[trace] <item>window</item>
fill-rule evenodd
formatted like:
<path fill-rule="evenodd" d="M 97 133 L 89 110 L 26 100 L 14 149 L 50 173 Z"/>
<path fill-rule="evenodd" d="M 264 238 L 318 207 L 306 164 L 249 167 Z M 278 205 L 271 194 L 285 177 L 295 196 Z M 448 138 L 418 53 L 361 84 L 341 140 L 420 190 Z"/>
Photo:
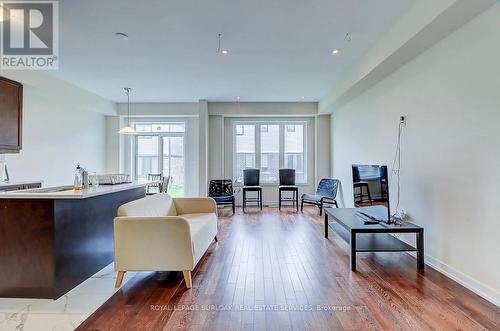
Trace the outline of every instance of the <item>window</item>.
<path fill-rule="evenodd" d="M 247 168 L 253 168 L 256 166 L 255 139 L 255 125 L 236 125 L 235 128 L 236 135 L 235 144 L 235 158 L 234 162 L 235 166 L 235 179 L 240 182 L 243 182 L 243 170 Z"/>
<path fill-rule="evenodd" d="M 287 168 L 291 168 L 296 170 L 296 182 L 301 183 L 306 182 L 304 162 L 305 161 L 304 156 L 304 124 L 296 124 L 292 125 L 287 125 L 287 129 L 284 136 L 284 144 L 285 166 Z"/>
<path fill-rule="evenodd" d="M 261 181 L 264 183 L 274 183 L 278 182 L 278 177 L 280 165 L 280 125 L 276 125 L 261 125 L 260 145 L 261 165 L 260 164 L 261 172 Z M 265 127 L 265 131 L 261 129 Z"/>
<path fill-rule="evenodd" d="M 266 184 L 278 184 L 279 180 L 279 168 L 291 168 L 296 170 L 296 183 L 307 183 L 306 164 L 306 122 L 301 121 L 293 122 L 278 121 L 272 122 L 262 122 L 250 121 L 246 122 L 236 121 L 234 124 L 234 151 L 233 168 L 234 180 L 238 183 L 243 183 L 243 170 L 246 168 L 259 168 L 261 171 L 261 183 Z"/>
<path fill-rule="evenodd" d="M 173 196 L 184 196 L 185 176 L 184 170 L 185 166 L 184 137 L 185 131 L 185 123 L 139 123 L 134 125 L 138 134 L 136 137 L 134 150 L 135 158 L 135 177 L 138 179 L 147 179 L 149 174 L 161 174 L 164 176 L 171 176 L 171 180 L 168 192 Z"/>

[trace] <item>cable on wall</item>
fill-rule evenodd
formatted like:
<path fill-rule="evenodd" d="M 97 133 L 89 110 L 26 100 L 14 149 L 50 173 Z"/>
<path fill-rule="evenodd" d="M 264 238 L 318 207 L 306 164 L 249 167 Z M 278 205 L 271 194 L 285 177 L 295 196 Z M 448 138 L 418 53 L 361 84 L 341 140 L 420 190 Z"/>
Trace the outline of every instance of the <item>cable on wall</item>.
<path fill-rule="evenodd" d="M 392 187 L 393 179 L 394 177 L 396 181 L 397 193 L 396 206 L 394 211 L 391 217 L 392 218 L 397 221 L 401 221 L 401 219 L 397 216 L 399 213 L 400 198 L 401 194 L 400 176 L 402 165 L 402 150 L 401 146 L 403 131 L 403 129 L 406 125 L 406 120 L 405 116 L 401 116 L 398 126 L 398 133 L 396 150 L 392 167 L 389 183 Z"/>

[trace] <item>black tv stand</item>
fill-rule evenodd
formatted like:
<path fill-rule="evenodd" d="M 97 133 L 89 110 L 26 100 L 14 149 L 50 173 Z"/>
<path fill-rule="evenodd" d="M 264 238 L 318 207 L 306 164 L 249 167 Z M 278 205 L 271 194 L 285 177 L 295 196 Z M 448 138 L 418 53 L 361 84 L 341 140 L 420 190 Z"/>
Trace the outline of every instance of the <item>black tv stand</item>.
<path fill-rule="evenodd" d="M 410 223 L 405 223 L 401 225 L 389 224 L 382 222 L 374 224 L 364 224 L 364 218 L 359 215 L 359 211 L 369 215 L 370 211 L 381 206 L 371 206 L 360 208 L 325 208 L 325 238 L 328 238 L 328 234 L 329 228 L 333 229 L 337 234 L 350 244 L 350 265 L 352 271 L 356 271 L 356 254 L 359 252 L 396 252 L 415 251 L 417 254 L 417 265 L 418 269 L 424 269 L 424 229 L 417 225 Z M 416 236 L 416 248 L 389 234 L 391 233 L 414 233 Z M 329 218 L 333 218 L 334 222 L 329 222 Z"/>

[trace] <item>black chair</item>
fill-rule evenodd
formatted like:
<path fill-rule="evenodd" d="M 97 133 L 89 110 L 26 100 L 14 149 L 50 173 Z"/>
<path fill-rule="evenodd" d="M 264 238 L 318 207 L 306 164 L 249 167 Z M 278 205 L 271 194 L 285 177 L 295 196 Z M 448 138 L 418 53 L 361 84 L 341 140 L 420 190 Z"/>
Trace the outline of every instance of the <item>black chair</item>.
<path fill-rule="evenodd" d="M 305 194 L 302 195 L 301 208 L 302 212 L 304 203 L 316 205 L 320 208 L 320 216 L 321 216 L 325 204 L 334 204 L 338 209 L 338 205 L 336 201 L 336 197 L 338 189 L 339 184 L 339 180 L 335 179 L 321 179 L 319 183 L 315 195 Z"/>
<path fill-rule="evenodd" d="M 232 205 L 233 215 L 235 212 L 235 200 L 232 181 L 228 179 L 221 180 L 211 180 L 209 186 L 209 196 L 215 200 L 217 205 Z"/>
<path fill-rule="evenodd" d="M 148 181 L 155 181 L 158 183 L 149 184 L 147 187 L 146 194 L 148 195 L 152 195 L 160 192 L 161 191 L 160 188 L 162 179 L 162 175 L 161 173 L 159 174 L 148 174 Z M 151 189 L 155 188 L 154 189 L 154 190 Z"/>
<path fill-rule="evenodd" d="M 292 207 L 296 207 L 298 213 L 298 186 L 295 185 L 295 169 L 280 169 L 279 172 L 279 209 L 281 211 L 282 201 L 292 201 Z M 283 198 L 281 193 L 285 191 L 292 192 L 292 198 Z"/>
<path fill-rule="evenodd" d="M 380 167 L 379 173 L 380 177 L 380 181 L 381 191 L 382 200 L 386 200 L 389 199 L 388 194 L 388 182 L 387 167 L 383 166 L 384 167 Z"/>
<path fill-rule="evenodd" d="M 164 176 L 162 180 L 162 182 L 160 186 L 160 193 L 167 193 L 171 176 Z"/>
<path fill-rule="evenodd" d="M 260 169 L 244 169 L 243 172 L 244 181 L 243 192 L 243 212 L 245 209 L 247 202 L 256 202 L 262 211 L 262 188 L 260 185 Z M 247 198 L 247 192 L 257 192 L 257 198 Z"/>
<path fill-rule="evenodd" d="M 360 180 L 359 168 L 357 167 L 353 167 L 353 189 L 359 188 L 359 193 L 354 192 L 354 202 L 356 202 L 362 203 L 364 199 L 364 197 L 368 197 L 371 206 L 373 204 L 372 201 L 371 195 L 368 182 Z M 363 188 L 365 188 L 366 194 L 363 193 Z M 360 200 L 356 201 L 356 199 Z"/>

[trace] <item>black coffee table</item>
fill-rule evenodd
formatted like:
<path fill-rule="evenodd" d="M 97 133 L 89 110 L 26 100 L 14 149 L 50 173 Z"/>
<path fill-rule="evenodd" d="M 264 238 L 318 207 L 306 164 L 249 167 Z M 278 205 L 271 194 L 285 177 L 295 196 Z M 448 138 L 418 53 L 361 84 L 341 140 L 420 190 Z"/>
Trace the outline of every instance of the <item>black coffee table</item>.
<path fill-rule="evenodd" d="M 421 227 L 412 223 L 404 223 L 404 225 L 389 225 L 384 223 L 376 224 L 364 224 L 365 218 L 358 213 L 363 212 L 370 215 L 384 215 L 386 209 L 381 206 L 369 206 L 371 207 L 353 208 L 325 208 L 325 238 L 328 238 L 329 227 L 333 229 L 336 233 L 350 244 L 350 262 L 351 270 L 356 271 L 356 252 L 398 252 L 413 251 L 417 252 L 417 265 L 418 269 L 424 269 L 424 229 Z M 389 234 L 391 233 L 415 233 L 416 237 L 416 248 Z M 329 222 L 329 218 L 333 218 L 334 222 Z"/>

